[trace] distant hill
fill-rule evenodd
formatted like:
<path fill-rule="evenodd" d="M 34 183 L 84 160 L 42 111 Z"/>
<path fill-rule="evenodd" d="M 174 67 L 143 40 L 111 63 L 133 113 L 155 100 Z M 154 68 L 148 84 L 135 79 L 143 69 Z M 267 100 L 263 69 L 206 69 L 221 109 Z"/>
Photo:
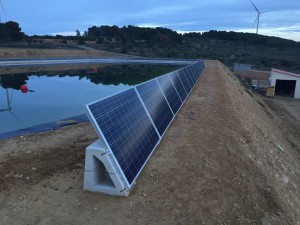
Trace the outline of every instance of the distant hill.
<path fill-rule="evenodd" d="M 73 31 L 76 36 L 37 36 L 39 35 L 30 36 L 22 35 L 21 29 L 18 38 L 22 37 L 23 43 L 9 42 L 7 38 L 0 46 L 11 46 L 43 48 L 76 48 L 84 46 L 102 50 L 125 54 L 137 55 L 147 57 L 172 58 L 190 58 L 217 59 L 232 68 L 234 62 L 252 64 L 255 69 L 265 69 L 269 70 L 273 67 L 290 71 L 300 73 L 300 42 L 280 38 L 248 33 L 220 31 L 211 31 L 200 33 L 193 32 L 182 34 L 167 28 L 145 28 L 128 25 L 122 27 L 114 26 L 92 26 L 82 33 Z M 0 23 L 0 29 L 3 24 Z"/>
<path fill-rule="evenodd" d="M 150 57 L 185 58 L 193 58 L 216 59 L 220 60 L 225 64 L 232 67 L 234 62 L 251 64 L 258 69 L 269 69 L 274 67 L 296 72 L 300 72 L 300 43 L 292 40 L 249 33 L 218 31 L 212 31 L 201 33 L 191 32 L 193 33 L 180 34 L 167 28 L 143 28 L 131 26 L 120 28 L 116 26 L 105 26 L 97 27 L 93 26 L 85 34 L 85 38 L 97 40 L 92 46 L 96 48 L 122 53 L 138 55 Z"/>

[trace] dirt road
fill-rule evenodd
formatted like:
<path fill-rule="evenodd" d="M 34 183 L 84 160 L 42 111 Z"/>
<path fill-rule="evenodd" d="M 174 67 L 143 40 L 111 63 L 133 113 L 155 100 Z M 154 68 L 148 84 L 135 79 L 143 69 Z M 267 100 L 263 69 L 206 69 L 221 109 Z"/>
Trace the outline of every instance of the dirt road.
<path fill-rule="evenodd" d="M 206 61 L 206 68 L 199 82 L 180 111 L 138 179 L 137 183 L 127 198 L 114 197 L 82 191 L 85 148 L 97 138 L 90 124 L 81 124 L 55 131 L 36 135 L 32 135 L 0 141 L 0 224 L 49 224 L 53 225 L 96 224 L 243 224 L 300 224 L 300 200 L 299 196 L 300 174 L 299 139 L 295 138 L 292 146 L 277 126 L 282 119 L 257 96 L 253 96 L 240 85 L 238 81 L 225 66 L 217 61 Z"/>

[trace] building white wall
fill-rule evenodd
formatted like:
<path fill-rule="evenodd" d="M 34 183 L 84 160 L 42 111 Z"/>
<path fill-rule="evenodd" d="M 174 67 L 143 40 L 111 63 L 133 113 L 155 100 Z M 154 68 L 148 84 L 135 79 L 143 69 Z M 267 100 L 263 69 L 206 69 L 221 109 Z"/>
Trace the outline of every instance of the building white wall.
<path fill-rule="evenodd" d="M 270 82 L 270 86 L 275 86 L 277 79 L 282 80 L 296 80 L 295 93 L 294 98 L 300 99 L 300 77 L 293 76 L 286 74 L 281 73 L 272 71 L 271 73 Z M 275 91 L 276 91 L 276 87 L 275 87 Z"/>

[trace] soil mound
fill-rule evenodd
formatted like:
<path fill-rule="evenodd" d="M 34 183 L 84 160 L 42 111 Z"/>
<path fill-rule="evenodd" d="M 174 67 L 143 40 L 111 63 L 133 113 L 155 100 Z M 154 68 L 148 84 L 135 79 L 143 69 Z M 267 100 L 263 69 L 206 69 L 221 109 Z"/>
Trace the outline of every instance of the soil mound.
<path fill-rule="evenodd" d="M 128 198 L 120 198 L 82 191 L 85 148 L 97 138 L 90 124 L 81 124 L 46 133 L 5 140 L 0 142 L 0 224 L 158 224 L 300 224 L 300 201 L 299 196 L 300 174 L 299 166 L 300 162 L 299 152 L 300 140 L 296 136 L 297 132 L 290 131 L 288 122 L 284 123 L 282 118 L 259 97 L 243 87 L 227 67 L 217 61 L 206 61 L 206 67 L 201 78 L 175 119 L 138 179 L 133 190 Z"/>

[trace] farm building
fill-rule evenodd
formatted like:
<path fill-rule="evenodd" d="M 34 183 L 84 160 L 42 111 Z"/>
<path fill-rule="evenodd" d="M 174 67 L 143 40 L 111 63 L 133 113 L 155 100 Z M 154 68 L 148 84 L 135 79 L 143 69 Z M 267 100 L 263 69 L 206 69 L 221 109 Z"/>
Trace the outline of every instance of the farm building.
<path fill-rule="evenodd" d="M 234 71 L 251 71 L 252 69 L 252 68 L 251 64 L 244 64 L 234 63 Z"/>
<path fill-rule="evenodd" d="M 300 99 L 300 74 L 291 73 L 286 71 L 276 69 L 272 69 L 271 73 L 270 82 L 270 86 L 275 88 L 274 89 L 273 95 L 277 95 L 288 96 L 294 98 Z"/>

